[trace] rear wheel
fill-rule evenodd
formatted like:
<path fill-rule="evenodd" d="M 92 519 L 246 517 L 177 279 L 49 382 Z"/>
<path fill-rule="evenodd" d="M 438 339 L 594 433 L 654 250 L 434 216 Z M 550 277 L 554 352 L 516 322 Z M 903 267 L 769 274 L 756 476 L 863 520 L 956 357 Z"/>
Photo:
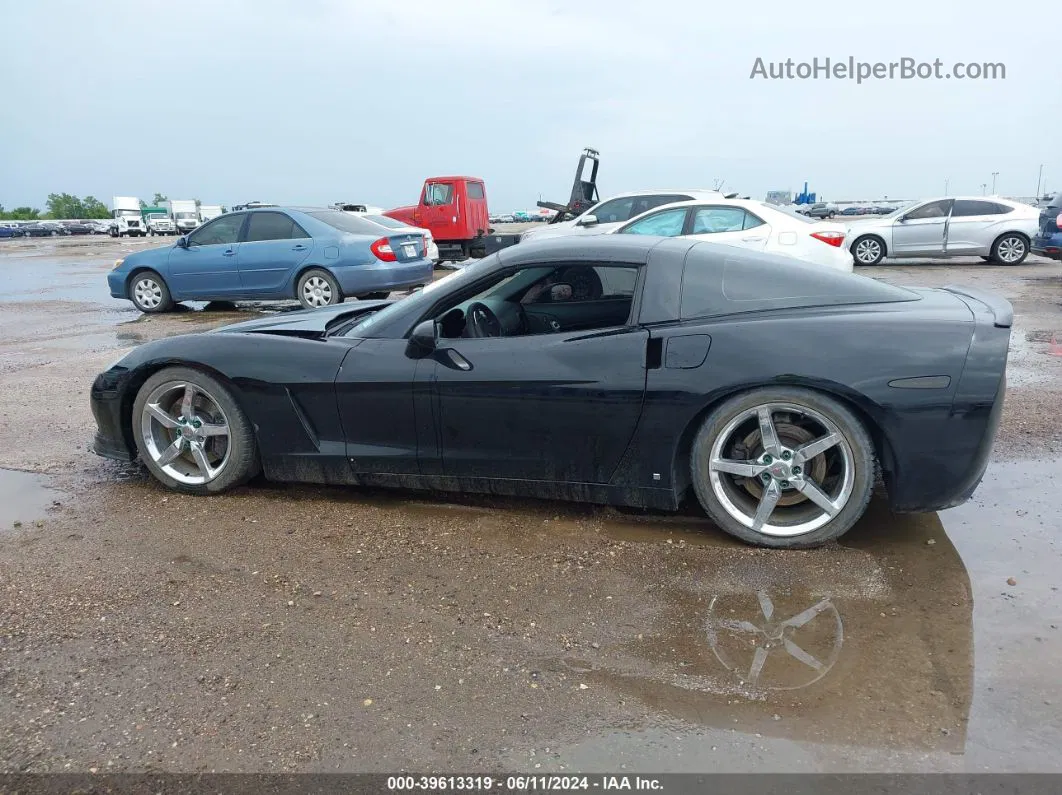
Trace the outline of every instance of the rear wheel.
<path fill-rule="evenodd" d="M 171 310 L 175 304 L 165 282 L 160 275 L 153 271 L 143 271 L 135 275 L 130 282 L 129 291 L 129 298 L 140 311 L 147 313 L 159 313 Z"/>
<path fill-rule="evenodd" d="M 259 470 L 256 440 L 251 425 L 228 389 L 215 378 L 192 368 L 168 368 L 148 378 L 137 394 L 132 413 L 133 432 L 141 458 L 155 477 L 170 489 L 196 494 L 219 493 L 249 480 Z"/>
<path fill-rule="evenodd" d="M 297 297 L 304 308 L 311 309 L 342 303 L 344 299 L 342 292 L 335 278 L 328 272 L 322 269 L 316 268 L 309 270 L 300 277 L 297 286 Z"/>
<path fill-rule="evenodd" d="M 1007 233 L 998 238 L 993 245 L 991 253 L 992 260 L 1000 264 L 1009 265 L 1016 265 L 1022 263 L 1028 255 L 1029 251 L 1028 240 L 1022 235 L 1018 233 Z"/>
<path fill-rule="evenodd" d="M 798 548 L 815 546 L 840 537 L 861 517 L 869 500 L 877 471 L 872 441 L 858 419 L 836 400 L 807 389 L 774 387 L 755 390 L 733 397 L 708 414 L 692 445 L 691 472 L 694 490 L 704 510 L 726 532 L 749 543 L 776 548 Z"/>

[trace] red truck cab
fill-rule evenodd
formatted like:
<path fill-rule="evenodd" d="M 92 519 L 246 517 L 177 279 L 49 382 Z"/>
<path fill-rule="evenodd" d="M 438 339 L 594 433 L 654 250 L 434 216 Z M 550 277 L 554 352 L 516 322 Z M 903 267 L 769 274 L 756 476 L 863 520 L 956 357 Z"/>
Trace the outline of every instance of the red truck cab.
<path fill-rule="evenodd" d="M 413 226 L 430 230 L 443 258 L 467 258 L 473 255 L 473 240 L 489 234 L 488 209 L 484 183 L 481 178 L 465 176 L 442 176 L 426 179 L 418 204 L 389 210 L 383 214 Z"/>

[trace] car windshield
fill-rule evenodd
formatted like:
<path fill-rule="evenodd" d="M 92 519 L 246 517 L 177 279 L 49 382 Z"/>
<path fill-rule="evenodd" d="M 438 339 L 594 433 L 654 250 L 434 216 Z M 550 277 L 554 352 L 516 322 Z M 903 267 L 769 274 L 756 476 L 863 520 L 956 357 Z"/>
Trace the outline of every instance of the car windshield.
<path fill-rule="evenodd" d="M 403 311 L 419 305 L 426 308 L 435 300 L 434 291 L 443 285 L 456 289 L 475 281 L 491 270 L 496 259 L 488 256 L 441 279 L 435 280 L 416 292 L 391 304 L 356 323 L 348 332 L 349 336 L 364 337 L 370 329 L 376 327 Z"/>
<path fill-rule="evenodd" d="M 311 217 L 341 231 L 354 234 L 380 236 L 381 230 L 380 225 L 362 216 L 353 215 L 339 210 L 319 210 L 306 213 Z"/>
<path fill-rule="evenodd" d="M 179 212 L 175 213 L 175 217 L 179 219 L 191 219 L 195 217 L 195 213 L 191 212 Z"/>

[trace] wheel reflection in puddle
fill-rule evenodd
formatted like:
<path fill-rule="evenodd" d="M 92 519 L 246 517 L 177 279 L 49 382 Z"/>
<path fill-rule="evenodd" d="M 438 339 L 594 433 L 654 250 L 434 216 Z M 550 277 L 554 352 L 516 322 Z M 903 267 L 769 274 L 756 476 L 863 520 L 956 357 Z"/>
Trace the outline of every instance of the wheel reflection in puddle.
<path fill-rule="evenodd" d="M 827 675 L 839 658 L 844 638 L 844 629 L 841 616 L 830 598 L 800 600 L 775 596 L 782 603 L 777 606 L 768 592 L 760 590 L 753 595 L 715 595 L 710 602 L 705 627 L 709 646 L 719 662 L 742 683 L 759 690 L 794 690 L 812 685 Z"/>

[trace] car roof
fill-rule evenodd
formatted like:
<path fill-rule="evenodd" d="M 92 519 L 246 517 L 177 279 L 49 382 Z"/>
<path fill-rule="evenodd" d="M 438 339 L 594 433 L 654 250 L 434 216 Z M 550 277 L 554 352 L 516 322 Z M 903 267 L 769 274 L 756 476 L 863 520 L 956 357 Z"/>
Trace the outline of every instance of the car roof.
<path fill-rule="evenodd" d="M 627 192 L 611 195 L 597 203 L 602 204 L 611 200 L 631 197 L 648 196 L 664 194 L 687 194 L 694 197 L 703 196 L 723 196 L 722 192 L 714 189 L 657 189 L 653 190 L 646 190 Z"/>

